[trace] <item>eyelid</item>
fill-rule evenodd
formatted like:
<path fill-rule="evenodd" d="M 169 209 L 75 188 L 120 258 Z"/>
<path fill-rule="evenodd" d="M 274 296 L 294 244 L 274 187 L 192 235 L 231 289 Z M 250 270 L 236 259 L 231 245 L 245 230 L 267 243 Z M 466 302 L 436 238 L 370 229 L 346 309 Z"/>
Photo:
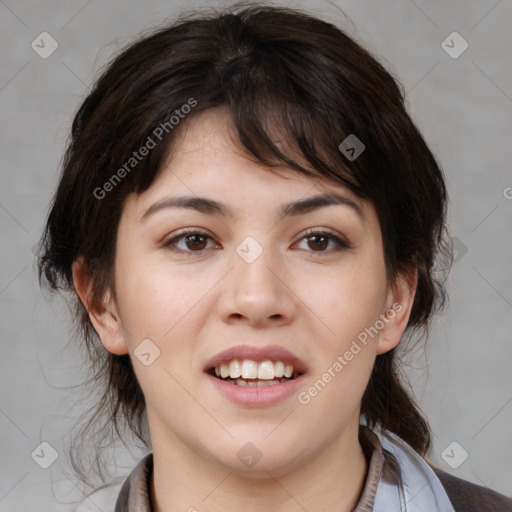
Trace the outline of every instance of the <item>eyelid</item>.
<path fill-rule="evenodd" d="M 316 227 L 314 228 L 309 228 L 299 234 L 293 243 L 293 245 L 301 241 L 309 236 L 319 235 L 328 235 L 337 247 L 326 251 L 308 251 L 308 252 L 328 255 L 344 249 L 352 249 L 353 247 L 343 235 L 329 228 Z M 189 235 L 200 235 L 208 238 L 215 242 L 215 237 L 202 228 L 185 228 L 174 233 L 162 242 L 162 247 L 171 247 L 173 242 L 177 241 Z M 191 255 L 195 253 L 199 255 L 205 252 L 206 249 L 195 251 L 188 250 L 188 251 L 173 248 L 174 251 Z"/>
<path fill-rule="evenodd" d="M 185 228 L 173 233 L 168 237 L 163 240 L 161 244 L 164 247 L 170 247 L 172 242 L 173 242 L 189 235 L 201 235 L 209 238 L 215 242 L 215 237 L 207 231 L 202 228 L 191 228 Z M 177 250 L 177 252 L 186 252 L 191 253 L 195 252 L 199 253 L 205 251 L 183 251 Z"/>
<path fill-rule="evenodd" d="M 299 241 L 308 236 L 319 235 L 325 234 L 326 235 L 330 235 L 332 239 L 336 240 L 340 243 L 342 247 L 348 249 L 352 248 L 352 246 L 343 235 L 329 228 L 309 228 L 298 235 L 296 240 Z M 330 251 L 325 252 L 329 253 Z M 323 251 L 319 251 L 320 253 Z"/>

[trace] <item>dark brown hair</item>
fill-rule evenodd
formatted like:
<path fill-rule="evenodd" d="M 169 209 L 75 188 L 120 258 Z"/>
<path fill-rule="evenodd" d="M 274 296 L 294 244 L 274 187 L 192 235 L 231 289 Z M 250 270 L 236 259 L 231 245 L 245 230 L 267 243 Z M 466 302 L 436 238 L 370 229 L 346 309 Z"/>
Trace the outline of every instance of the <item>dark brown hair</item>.
<path fill-rule="evenodd" d="M 426 336 L 433 313 L 444 305 L 445 297 L 444 280 L 434 272 L 435 255 L 447 254 L 444 239 L 447 196 L 442 171 L 405 108 L 403 87 L 372 55 L 336 26 L 300 11 L 254 3 L 216 11 L 189 14 L 137 40 L 115 57 L 102 73 L 75 116 L 59 182 L 42 239 L 38 278 L 55 290 L 69 291 L 80 336 L 86 343 L 92 362 L 92 382 L 102 385 L 103 395 L 87 428 L 102 418 L 119 433 L 122 421 L 142 441 L 147 442 L 143 432 L 144 398 L 128 355 L 116 356 L 105 351 L 73 286 L 72 263 L 82 255 L 94 278 L 93 307 L 97 306 L 109 287 L 116 293 L 112 282 L 116 235 L 124 199 L 131 193 L 142 193 L 153 183 L 178 131 L 197 113 L 222 105 L 230 112 L 237 137 L 248 154 L 271 170 L 284 165 L 308 176 L 329 178 L 350 188 L 356 195 L 371 202 L 377 211 L 382 232 L 387 273 L 392 281 L 402 272 L 418 268 L 418 285 L 406 333 Z M 378 356 L 362 402 L 362 413 L 369 425 L 390 429 L 423 455 L 427 453 L 431 444 L 429 427 L 402 380 L 396 349 Z M 135 150 L 145 145 L 157 127 L 166 126 L 161 142 L 131 168 L 125 167 Z M 352 133 L 366 145 L 360 157 L 350 161 L 338 146 Z M 175 129 L 168 120 L 193 99 L 197 103 Z M 276 130 L 288 144 L 286 149 L 273 143 L 269 129 Z M 122 178 L 112 183 L 112 176 L 125 166 Z M 108 194 L 99 193 L 109 181 Z"/>

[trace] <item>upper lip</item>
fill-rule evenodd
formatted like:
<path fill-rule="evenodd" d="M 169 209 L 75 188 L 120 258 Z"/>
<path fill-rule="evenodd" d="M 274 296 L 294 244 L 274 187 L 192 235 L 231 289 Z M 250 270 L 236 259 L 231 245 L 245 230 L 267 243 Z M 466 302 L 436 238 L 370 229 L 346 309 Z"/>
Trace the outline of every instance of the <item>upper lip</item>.
<path fill-rule="evenodd" d="M 228 363 L 234 359 L 241 360 L 251 360 L 257 362 L 261 362 L 267 360 L 276 361 L 280 361 L 284 363 L 293 365 L 295 372 L 304 373 L 308 370 L 306 364 L 298 357 L 285 348 L 275 345 L 260 346 L 238 345 L 225 350 L 212 357 L 207 363 L 204 370 L 207 371 L 219 366 L 223 363 Z"/>

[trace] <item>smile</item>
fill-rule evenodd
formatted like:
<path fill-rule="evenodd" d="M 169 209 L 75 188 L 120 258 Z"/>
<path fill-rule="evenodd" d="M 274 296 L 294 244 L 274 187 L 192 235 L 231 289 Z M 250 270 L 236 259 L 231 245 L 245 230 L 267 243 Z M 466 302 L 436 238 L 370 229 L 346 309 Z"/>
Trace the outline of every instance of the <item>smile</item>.
<path fill-rule="evenodd" d="M 293 364 L 286 364 L 280 361 L 265 360 L 259 363 L 255 361 L 247 359 L 242 360 L 234 359 L 228 362 L 223 363 L 210 369 L 209 373 L 228 383 L 240 386 L 258 386 L 258 387 L 274 385 L 293 380 L 302 374 L 294 370 Z"/>

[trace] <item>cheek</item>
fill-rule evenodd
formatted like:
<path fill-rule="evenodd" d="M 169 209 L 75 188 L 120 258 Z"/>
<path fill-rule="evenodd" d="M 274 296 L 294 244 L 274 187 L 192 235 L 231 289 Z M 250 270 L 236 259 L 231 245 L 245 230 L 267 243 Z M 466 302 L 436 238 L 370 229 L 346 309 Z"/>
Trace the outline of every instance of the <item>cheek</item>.
<path fill-rule="evenodd" d="M 349 350 L 351 343 L 347 344 L 338 350 L 334 350 L 324 366 L 309 379 L 307 385 L 302 388 L 297 395 L 299 416 L 311 435 L 317 437 L 319 432 L 322 432 L 323 443 L 334 442 L 339 436 L 340 431 L 353 422 L 359 422 L 361 400 L 368 383 L 373 365 L 374 357 L 374 352 L 367 347 L 357 348 L 355 354 Z M 347 351 L 352 355 L 350 361 L 346 356 Z"/>
<path fill-rule="evenodd" d="M 340 350 L 346 346 L 366 328 L 372 326 L 378 318 L 385 302 L 387 290 L 384 264 L 377 259 L 354 257 L 336 271 L 317 279 L 304 275 L 301 279 L 301 296 L 306 297 L 305 302 L 310 309 L 312 318 L 316 318 L 319 325 L 321 339 L 327 340 L 329 344 Z"/>
<path fill-rule="evenodd" d="M 138 381 L 144 393 L 147 404 L 158 408 L 165 404 L 173 409 L 180 409 L 189 405 L 190 398 L 179 383 L 186 383 L 190 376 L 189 370 L 194 362 L 195 339 L 201 326 L 197 319 L 197 313 L 203 305 L 199 303 L 204 295 L 203 284 L 185 274 L 161 265 L 155 265 L 136 257 L 129 258 L 119 258 L 118 273 L 122 278 L 117 287 L 119 291 L 119 306 L 122 313 L 126 341 L 130 349 L 133 367 Z M 143 353 L 138 347 L 149 347 L 143 351 L 150 352 L 151 363 L 147 367 L 137 355 Z"/>
<path fill-rule="evenodd" d="M 120 309 L 123 313 L 128 332 L 134 343 L 140 338 L 150 338 L 154 337 L 159 345 L 172 343 L 173 332 L 179 330 L 183 319 L 192 312 L 212 284 L 193 275 L 181 268 L 172 267 L 149 261 L 142 256 L 132 255 L 125 253 L 125 257 L 119 257 L 116 267 L 116 287 L 118 291 Z"/>

